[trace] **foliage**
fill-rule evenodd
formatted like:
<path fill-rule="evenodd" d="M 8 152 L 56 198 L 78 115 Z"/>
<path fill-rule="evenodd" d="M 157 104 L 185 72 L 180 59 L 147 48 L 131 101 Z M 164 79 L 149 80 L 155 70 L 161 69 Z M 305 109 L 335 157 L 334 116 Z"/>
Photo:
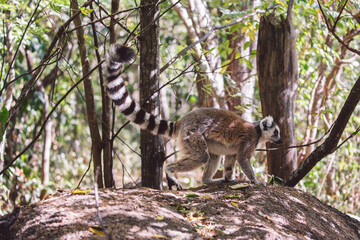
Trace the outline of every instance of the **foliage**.
<path fill-rule="evenodd" d="M 317 128 L 316 139 L 324 135 L 339 112 L 354 82 L 360 74 L 359 57 L 348 51 L 341 61 L 340 71 L 331 79 L 331 85 L 324 104 L 319 113 L 320 120 L 317 125 L 309 126 L 306 119 L 313 90 L 319 75 L 319 66 L 323 63 L 326 67 L 325 76 L 330 74 L 341 54 L 341 45 L 334 39 L 330 46 L 325 44 L 329 33 L 316 1 L 294 1 L 293 20 L 298 37 L 297 43 L 299 70 L 299 84 L 296 108 L 296 135 L 300 144 L 307 128 Z M 82 76 L 74 25 L 70 25 L 58 43 L 53 55 L 36 84 L 32 87 L 28 96 L 6 130 L 6 139 L 5 164 L 26 147 L 38 132 L 44 120 L 44 93 L 50 97 L 51 109 Z M 49 3 L 41 1 L 34 19 L 30 18 L 35 10 L 38 1 L 0 1 L 1 17 L 0 29 L 5 29 L 5 24 L 10 24 L 13 37 L 12 44 L 15 50 L 19 48 L 14 64 L 16 80 L 14 84 L 13 97 L 18 100 L 22 90 L 31 77 L 28 55 L 34 68 L 39 65 L 60 26 L 70 18 L 70 0 L 56 0 Z M 63 188 L 75 188 L 90 164 L 91 158 L 91 140 L 86 118 L 83 86 L 79 85 L 57 108 L 51 118 L 54 121 L 50 171 L 50 184 L 46 187 L 50 193 Z M 334 206 L 342 211 L 360 215 L 359 209 L 360 197 L 360 138 L 358 134 L 346 143 L 338 150 L 323 161 L 301 182 L 300 187 Z M 0 214 L 4 214 L 11 210 L 11 191 L 18 192 L 14 200 L 18 204 L 26 204 L 39 199 L 41 188 L 41 157 L 43 153 L 44 138 L 43 134 L 9 169 L 3 176 L 3 183 L 1 187 Z M 161 75 L 162 84 L 168 84 L 161 93 L 166 100 L 162 103 L 169 111 L 165 117 L 174 120 L 197 105 L 198 97 L 194 83 L 194 72 L 197 65 L 193 65 L 192 52 L 188 51 Z M 138 129 L 130 124 L 123 128 L 114 144 L 114 173 L 117 186 L 121 187 L 136 180 L 140 174 L 139 139 Z M 87 42 L 91 66 L 97 65 L 96 49 L 102 54 L 108 46 L 108 31 L 106 27 L 110 21 L 109 15 L 111 1 L 94 1 L 92 6 L 80 8 Z M 161 53 L 161 66 L 165 65 L 174 56 L 190 44 L 187 30 L 175 10 L 164 11 L 172 5 L 166 0 L 161 6 L 162 11 L 160 31 Z M 250 9 L 244 8 L 250 1 L 226 1 L 214 0 L 207 2 L 213 22 L 217 25 L 224 25 L 259 9 L 273 11 L 278 15 L 286 15 L 287 7 L 284 1 L 266 1 Z M 260 18 L 254 17 L 215 33 L 220 43 L 218 49 L 222 62 L 219 72 L 228 77 L 227 66 L 230 61 L 229 56 L 233 53 L 227 37 L 229 33 L 242 33 L 251 38 L 241 47 L 245 50 L 255 41 Z M 117 16 L 123 27 L 118 27 L 118 39 L 122 44 L 128 37 L 130 32 L 139 33 L 137 26 L 139 18 L 136 1 L 120 1 L 120 10 L 135 8 L 131 11 L 125 11 Z M 2 107 L 0 114 L 1 132 L 8 117 L 8 110 L 3 107 L 9 63 L 5 61 L 8 51 L 6 44 L 7 31 L 0 31 L 0 50 L 2 57 L 0 82 Z M 336 32 L 339 36 L 345 36 L 352 31 L 359 31 L 359 24 L 352 15 L 356 15 L 360 10 L 358 5 L 349 2 L 342 17 L 337 23 Z M 129 81 L 128 87 L 136 99 L 138 95 L 137 65 L 129 68 L 123 76 Z M 99 80 L 99 74 L 96 70 L 92 75 L 98 120 L 101 121 L 101 88 Z M 340 4 L 335 1 L 327 1 L 323 7 L 332 24 L 336 21 Z M 342 138 L 344 141 L 360 124 L 360 109 L 357 107 Z M 255 157 L 256 172 L 264 173 L 265 153 L 258 153 Z M 90 16 L 93 12 L 98 19 L 105 17 L 102 21 L 96 22 L 96 31 L 100 44 L 95 46 Z M 262 116 L 257 85 L 253 102 L 255 106 L 254 115 L 256 119 Z M 114 133 L 127 121 L 122 114 L 115 112 Z M 83 187 L 92 187 L 92 171 L 89 171 L 82 183 Z M 252 63 L 244 56 L 236 52 L 234 57 L 253 69 Z M 360 39 L 357 34 L 349 44 L 355 49 L 359 49 Z M 59 68 L 56 78 L 46 84 L 45 79 L 54 71 L 55 67 Z M 190 174 L 184 181 L 192 184 L 198 180 L 196 176 Z M 130 37 L 129 42 L 135 47 L 137 43 L 137 37 Z M 212 49 L 204 50 L 204 54 L 211 55 Z M 252 52 L 250 58 L 256 57 L 256 52 Z M 41 91 L 40 86 L 45 87 L 45 92 Z M 167 149 L 169 154 L 175 149 Z M 251 106 L 238 106 L 239 109 Z M 10 17 L 5 13 L 10 10 Z M 267 175 L 260 176 L 265 180 Z M 30 20 L 29 28 L 25 31 Z"/>

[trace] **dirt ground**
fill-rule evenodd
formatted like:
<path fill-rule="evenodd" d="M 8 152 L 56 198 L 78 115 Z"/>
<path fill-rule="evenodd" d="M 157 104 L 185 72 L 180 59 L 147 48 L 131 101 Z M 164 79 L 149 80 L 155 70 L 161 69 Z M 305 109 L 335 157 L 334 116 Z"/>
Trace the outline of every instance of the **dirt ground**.
<path fill-rule="evenodd" d="M 161 191 L 143 188 L 130 190 L 116 189 L 107 189 L 99 191 L 99 209 L 107 235 L 98 226 L 99 222 L 94 191 L 81 194 L 71 194 L 71 191 L 59 193 L 45 200 L 32 204 L 21 209 L 15 223 L 8 229 L 2 229 L 3 238 L 10 239 L 107 239 L 201 239 L 360 239 L 360 222 L 321 202 L 313 196 L 293 188 L 278 186 L 269 186 L 241 184 L 234 189 L 230 188 L 235 184 L 228 184 L 222 183 L 194 189 L 181 191 Z"/>

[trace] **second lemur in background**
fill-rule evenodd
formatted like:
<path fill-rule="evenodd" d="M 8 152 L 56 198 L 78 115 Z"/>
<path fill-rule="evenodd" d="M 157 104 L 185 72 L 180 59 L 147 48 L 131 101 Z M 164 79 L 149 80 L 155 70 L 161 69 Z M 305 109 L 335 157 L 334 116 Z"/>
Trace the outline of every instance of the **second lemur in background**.
<path fill-rule="evenodd" d="M 211 108 L 200 108 L 187 113 L 177 121 L 173 122 L 172 121 L 162 120 L 155 116 L 146 112 L 132 99 L 127 90 L 121 75 L 122 67 L 124 64 L 135 60 L 135 52 L 130 48 L 117 44 L 113 44 L 110 48 L 106 56 L 106 64 L 105 68 L 107 81 L 107 88 L 108 94 L 124 115 L 131 121 L 139 125 L 141 129 L 145 129 L 156 135 L 162 135 L 168 138 L 177 138 L 177 147 L 179 148 L 180 158 L 175 162 L 166 164 L 165 167 L 169 190 L 174 184 L 179 191 L 182 187 L 174 176 L 175 172 L 186 172 L 205 165 L 205 169 L 202 178 L 203 184 L 208 184 L 218 180 L 212 179 L 220 164 L 220 156 L 225 154 L 224 174 L 224 178 L 219 180 L 231 181 L 235 180 L 234 165 L 237 160 L 248 179 L 254 183 L 258 183 L 251 165 L 250 159 L 254 152 L 258 143 L 264 142 L 281 143 L 280 132 L 279 128 L 270 115 L 258 122 L 251 123 L 244 120 L 233 112 L 226 110 Z"/>

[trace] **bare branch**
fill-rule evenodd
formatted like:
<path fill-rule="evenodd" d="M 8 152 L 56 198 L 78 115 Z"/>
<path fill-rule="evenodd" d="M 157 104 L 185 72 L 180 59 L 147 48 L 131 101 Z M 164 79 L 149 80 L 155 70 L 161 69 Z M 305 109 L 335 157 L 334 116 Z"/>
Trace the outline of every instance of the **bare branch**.
<path fill-rule="evenodd" d="M 332 28 L 332 32 L 333 30 L 335 33 L 335 29 L 337 24 L 340 19 L 342 13 L 348 1 L 349 0 L 346 0 L 340 11 L 338 16 Z"/>

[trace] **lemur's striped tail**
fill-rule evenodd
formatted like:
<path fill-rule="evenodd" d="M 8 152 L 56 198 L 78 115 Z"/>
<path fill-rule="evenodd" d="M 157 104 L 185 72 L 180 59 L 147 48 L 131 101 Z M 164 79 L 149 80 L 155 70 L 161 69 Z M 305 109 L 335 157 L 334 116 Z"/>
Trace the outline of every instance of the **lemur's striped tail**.
<path fill-rule="evenodd" d="M 127 90 L 124 82 L 121 76 L 122 68 L 124 64 L 135 60 L 136 55 L 133 49 L 117 44 L 112 44 L 106 56 L 106 64 L 105 68 L 107 81 L 107 90 L 110 97 L 124 115 L 131 121 L 139 125 L 140 128 L 148 130 L 156 135 L 163 135 L 169 138 L 176 136 L 175 122 L 170 122 L 156 118 L 154 115 L 147 113 L 132 99 Z"/>

